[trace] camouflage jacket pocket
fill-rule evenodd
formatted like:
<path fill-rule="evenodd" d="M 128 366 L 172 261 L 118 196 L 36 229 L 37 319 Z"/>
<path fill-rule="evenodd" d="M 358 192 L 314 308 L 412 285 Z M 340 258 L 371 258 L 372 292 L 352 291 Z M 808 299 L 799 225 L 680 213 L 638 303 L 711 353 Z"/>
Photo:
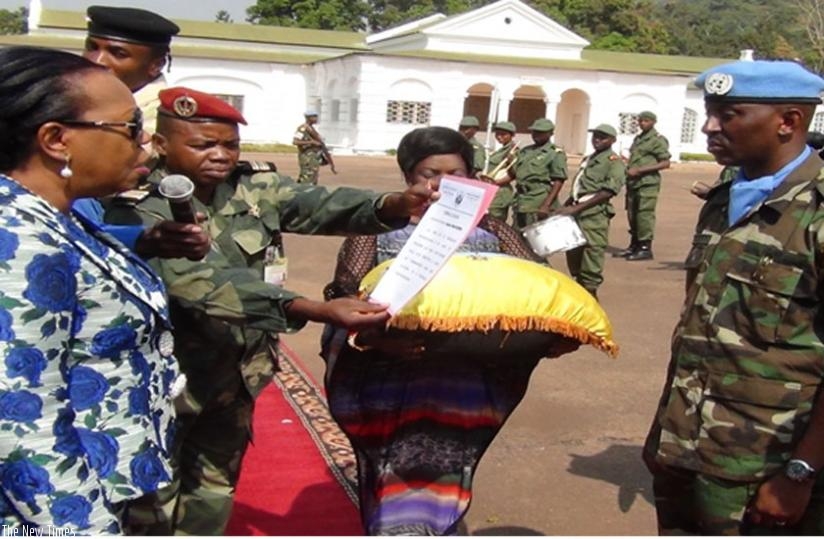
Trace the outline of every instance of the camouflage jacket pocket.
<path fill-rule="evenodd" d="M 724 330 L 731 330 L 737 335 L 755 344 L 784 342 L 807 329 L 812 319 L 806 319 L 805 304 L 816 301 L 804 284 L 804 270 L 791 260 L 777 260 L 770 256 L 753 257 L 750 253 L 742 253 L 727 271 L 711 323 Z"/>

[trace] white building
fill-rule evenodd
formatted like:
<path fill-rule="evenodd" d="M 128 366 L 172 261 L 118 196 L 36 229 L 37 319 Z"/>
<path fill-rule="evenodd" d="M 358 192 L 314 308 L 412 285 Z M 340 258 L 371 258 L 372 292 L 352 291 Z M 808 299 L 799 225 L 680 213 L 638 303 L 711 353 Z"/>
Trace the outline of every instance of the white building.
<path fill-rule="evenodd" d="M 437 15 L 371 35 L 358 33 L 176 20 L 182 31 L 172 42 L 173 65 L 166 77 L 170 85 L 183 85 L 222 96 L 241 109 L 249 123 L 240 131 L 244 141 L 289 143 L 306 107 L 320 111 L 320 129 L 330 145 L 340 152 L 382 152 L 395 147 L 402 135 L 417 125 L 456 126 L 464 114 L 476 114 L 484 125 L 493 118 L 514 121 L 522 138 L 528 139 L 528 126 L 535 118 L 548 117 L 556 123 L 555 141 L 571 154 L 589 151 L 587 128 L 606 121 L 619 129 L 618 149 L 627 149 L 636 131 L 635 115 L 642 110 L 653 110 L 658 116 L 657 129 L 669 139 L 674 160 L 682 153 L 707 153 L 700 129 L 704 119 L 702 95 L 691 83 L 696 74 L 726 59 L 623 53 L 585 49 L 589 42 L 518 0 L 502 0 L 456 17 Z M 31 0 L 28 36 L 2 36 L 0 45 L 33 44 L 82 51 L 86 25 L 84 13 L 43 10 L 39 0 Z M 824 131 L 824 112 L 817 113 L 813 128 Z"/>

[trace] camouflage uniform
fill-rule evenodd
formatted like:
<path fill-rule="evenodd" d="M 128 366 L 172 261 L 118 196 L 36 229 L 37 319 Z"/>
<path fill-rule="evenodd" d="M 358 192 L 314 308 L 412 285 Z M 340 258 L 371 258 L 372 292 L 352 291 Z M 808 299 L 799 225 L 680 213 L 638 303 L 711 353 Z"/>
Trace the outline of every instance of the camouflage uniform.
<path fill-rule="evenodd" d="M 566 155 L 563 150 L 550 141 L 542 145 L 533 144 L 520 150 L 515 167 L 516 182 L 515 215 L 515 223 L 518 228 L 523 228 L 539 220 L 537 213 L 542 204 L 550 193 L 552 181 L 564 181 L 567 177 L 567 164 Z M 557 208 L 560 204 L 556 198 L 551 208 Z"/>
<path fill-rule="evenodd" d="M 643 242 L 651 242 L 654 236 L 655 220 L 655 209 L 660 189 L 661 176 L 660 171 L 653 171 L 628 181 L 626 191 L 626 208 L 629 227 L 633 245 Z M 667 139 L 653 128 L 645 133 L 641 133 L 635 137 L 631 146 L 628 168 L 643 167 L 670 159 L 669 147 Z"/>
<path fill-rule="evenodd" d="M 660 527 L 713 534 L 739 533 L 744 509 L 761 481 L 781 471 L 809 423 L 814 399 L 821 389 L 824 360 L 820 312 L 824 241 L 824 163 L 814 154 L 789 175 L 770 196 L 733 227 L 728 227 L 729 182 L 713 190 L 700 214 L 692 249 L 686 261 L 689 286 L 684 308 L 672 339 L 672 356 L 665 389 L 645 447 L 646 460 L 654 459 L 666 469 L 656 472 L 654 484 Z M 796 527 L 779 528 L 782 535 L 807 531 L 824 532 L 824 480 L 819 478 L 804 520 Z"/>
<path fill-rule="evenodd" d="M 279 240 L 280 231 L 305 234 L 378 233 L 391 229 L 376 217 L 377 194 L 342 187 L 331 192 L 321 187 L 301 185 L 274 173 L 254 173 L 246 166 L 217 187 L 208 207 L 195 199 L 196 210 L 208 215 L 207 227 L 214 244 L 205 260 L 194 262 L 187 259 L 152 259 L 152 265 L 166 284 L 170 300 L 171 316 L 175 329 L 175 353 L 188 380 L 185 398 L 177 400 L 179 421 L 177 463 L 179 473 L 174 485 L 131 505 L 126 519 L 132 534 L 221 534 L 230 514 L 241 461 L 251 437 L 251 421 L 255 398 L 271 380 L 277 368 L 278 333 L 299 331 L 306 322 L 289 320 L 284 307 L 299 295 L 262 281 L 265 249 Z M 168 204 L 155 190 L 136 205 L 114 204 L 107 214 L 107 221 L 150 225 L 162 219 L 172 219 Z M 156 169 L 148 180 L 156 185 L 166 172 Z"/>
<path fill-rule="evenodd" d="M 485 147 L 475 138 L 473 137 L 468 139 L 469 143 L 472 145 L 474 154 L 473 161 L 473 172 L 483 171 L 486 163 L 486 158 L 487 152 Z"/>
<path fill-rule="evenodd" d="M 594 295 L 603 280 L 604 253 L 608 244 L 609 222 L 616 213 L 610 199 L 580 212 L 574 216 L 587 241 L 586 245 L 567 251 L 566 258 L 570 273 L 576 280 L 580 284 Z M 600 191 L 608 191 L 614 195 L 619 193 L 625 182 L 626 168 L 621 158 L 610 148 L 586 157 L 573 182 L 572 191 L 573 202 L 578 203 L 588 195 L 593 196 Z"/>
<path fill-rule="evenodd" d="M 298 183 L 308 183 L 314 185 L 318 184 L 319 171 L 322 163 L 321 156 L 322 154 L 320 146 L 298 146 L 298 161 L 300 169 Z M 316 140 L 308 133 L 308 126 L 305 122 L 297 128 L 294 138 L 303 141 L 309 141 Z"/>
<path fill-rule="evenodd" d="M 490 204 L 488 212 L 492 216 L 507 222 L 510 209 L 514 201 L 515 193 L 511 183 L 504 185 L 499 185 L 495 196 Z M 494 170 L 512 150 L 515 143 L 511 142 L 490 154 L 488 164 L 487 170 L 490 171 Z"/>

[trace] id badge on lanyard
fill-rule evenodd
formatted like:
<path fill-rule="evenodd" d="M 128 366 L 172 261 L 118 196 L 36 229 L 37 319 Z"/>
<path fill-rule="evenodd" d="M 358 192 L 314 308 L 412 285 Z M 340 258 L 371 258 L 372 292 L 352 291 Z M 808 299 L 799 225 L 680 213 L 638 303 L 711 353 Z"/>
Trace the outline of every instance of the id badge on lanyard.
<path fill-rule="evenodd" d="M 265 250 L 263 276 L 264 281 L 275 286 L 283 286 L 287 278 L 287 271 L 288 261 L 285 253 L 281 235 L 278 231 L 274 236 L 272 242 Z"/>

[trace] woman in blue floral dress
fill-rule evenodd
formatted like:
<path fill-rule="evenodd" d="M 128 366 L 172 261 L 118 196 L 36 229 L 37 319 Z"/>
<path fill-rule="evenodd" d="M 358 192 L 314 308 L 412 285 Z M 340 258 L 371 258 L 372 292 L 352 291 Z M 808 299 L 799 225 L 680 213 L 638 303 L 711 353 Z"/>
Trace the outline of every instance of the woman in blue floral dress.
<path fill-rule="evenodd" d="M 164 289 L 151 270 L 119 244 L 69 211 L 74 198 L 103 196 L 132 186 L 145 171 L 142 120 L 130 91 L 112 73 L 72 54 L 26 46 L 0 50 L 0 524 L 4 535 L 63 534 L 118 534 L 125 503 L 166 483 L 172 474 L 167 460 L 174 418 L 171 397 L 182 385 L 173 355 Z"/>

